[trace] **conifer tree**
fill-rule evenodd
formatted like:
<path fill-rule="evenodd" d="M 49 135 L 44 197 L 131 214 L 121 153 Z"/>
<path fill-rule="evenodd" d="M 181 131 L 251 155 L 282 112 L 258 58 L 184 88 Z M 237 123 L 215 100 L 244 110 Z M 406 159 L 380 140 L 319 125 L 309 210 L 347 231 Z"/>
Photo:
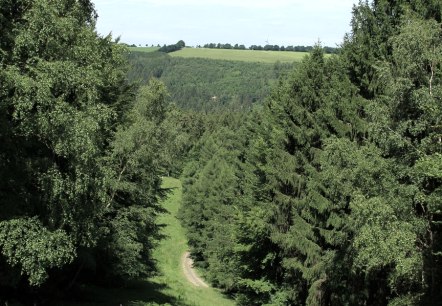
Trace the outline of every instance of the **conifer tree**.
<path fill-rule="evenodd" d="M 333 280 L 329 274 L 331 260 L 337 251 L 343 247 L 345 235 L 342 231 L 348 205 L 345 201 L 340 203 L 331 197 L 331 192 L 321 180 L 322 170 L 321 159 L 326 141 L 333 136 L 354 141 L 361 140 L 364 134 L 364 124 L 358 116 L 362 101 L 345 75 L 345 69 L 338 59 L 326 60 L 321 49 L 317 46 L 311 54 L 291 77 L 284 81 L 276 90 L 266 108 L 266 113 L 270 119 L 272 130 L 269 136 L 271 145 L 267 158 L 266 179 L 269 183 L 270 199 L 276 210 L 272 222 L 272 240 L 278 245 L 283 259 L 282 266 L 285 271 L 287 286 L 294 282 L 298 283 L 298 289 L 292 289 L 291 303 L 303 303 L 307 300 L 310 305 L 329 303 Z"/>
<path fill-rule="evenodd" d="M 277 259 L 269 234 L 270 232 L 266 222 L 269 212 L 261 206 L 262 202 L 253 202 L 255 179 L 253 168 L 248 162 L 249 141 L 253 140 L 254 121 L 261 112 L 255 112 L 247 117 L 244 124 L 231 122 L 206 133 L 192 151 L 193 161 L 189 163 L 184 172 L 185 194 L 181 214 L 188 231 L 189 242 L 197 263 L 207 268 L 209 280 L 215 285 L 234 295 L 239 305 L 261 305 L 268 302 L 276 290 L 275 281 L 275 263 Z"/>
<path fill-rule="evenodd" d="M 247 121 L 242 130 L 247 139 L 239 146 L 237 138 L 224 147 L 221 140 L 230 132 L 213 133 L 197 146 L 199 151 L 187 172 L 188 181 L 187 220 L 195 250 L 211 272 L 213 281 L 236 295 L 240 305 L 424 305 L 437 303 L 441 290 L 441 227 L 440 207 L 441 175 L 440 128 L 441 36 L 441 1 L 380 1 L 362 2 L 354 8 L 351 33 L 346 37 L 340 56 L 325 59 L 320 48 L 315 48 L 293 74 L 280 80 L 263 109 L 254 113 L 255 122 Z"/>

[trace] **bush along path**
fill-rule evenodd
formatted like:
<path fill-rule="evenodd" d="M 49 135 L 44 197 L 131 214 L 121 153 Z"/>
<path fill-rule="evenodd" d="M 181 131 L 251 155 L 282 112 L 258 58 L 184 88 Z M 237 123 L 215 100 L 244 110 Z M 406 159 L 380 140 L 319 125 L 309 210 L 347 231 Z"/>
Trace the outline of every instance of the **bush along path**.
<path fill-rule="evenodd" d="M 164 225 L 163 233 L 166 237 L 159 245 L 154 252 L 154 257 L 157 261 L 159 272 L 159 276 L 154 277 L 151 281 L 163 288 L 162 293 L 170 296 L 174 296 L 176 301 L 183 305 L 207 306 L 208 305 L 234 305 L 233 301 L 224 297 L 220 291 L 210 287 L 202 280 L 197 275 L 192 266 L 192 262 L 188 256 L 188 249 L 187 242 L 184 231 L 177 217 L 182 198 L 182 189 L 180 180 L 169 178 L 164 178 L 163 183 L 163 188 L 171 188 L 172 190 L 167 198 L 164 202 L 164 208 L 169 212 L 159 217 L 159 222 Z"/>

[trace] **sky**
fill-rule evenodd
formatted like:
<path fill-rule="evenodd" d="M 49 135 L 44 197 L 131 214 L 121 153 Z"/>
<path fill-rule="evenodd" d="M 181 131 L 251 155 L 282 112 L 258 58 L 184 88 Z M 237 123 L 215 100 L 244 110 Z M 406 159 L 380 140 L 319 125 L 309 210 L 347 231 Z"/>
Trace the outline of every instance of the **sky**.
<path fill-rule="evenodd" d="M 203 45 L 207 43 L 219 43 L 244 44 L 247 48 L 251 45 L 305 45 L 314 45 L 319 40 L 323 46 L 335 47 L 341 43 L 345 34 L 350 31 L 350 25 L 352 8 L 359 0 L 92 0 L 98 13 L 97 30 L 100 34 L 105 35 L 112 33 L 113 37 L 120 37 L 122 42 L 139 45 L 173 44 L 183 39 L 188 46 Z"/>

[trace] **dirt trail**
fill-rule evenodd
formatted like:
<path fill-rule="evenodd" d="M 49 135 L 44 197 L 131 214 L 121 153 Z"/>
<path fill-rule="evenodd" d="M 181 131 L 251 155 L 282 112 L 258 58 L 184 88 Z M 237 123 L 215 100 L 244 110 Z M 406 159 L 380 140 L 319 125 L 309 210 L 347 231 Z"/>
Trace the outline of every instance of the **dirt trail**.
<path fill-rule="evenodd" d="M 188 281 L 194 285 L 195 286 L 200 287 L 207 288 L 209 287 L 196 273 L 196 272 L 193 267 L 193 261 L 190 257 L 190 253 L 189 252 L 185 252 L 182 257 L 182 265 L 184 273 Z"/>

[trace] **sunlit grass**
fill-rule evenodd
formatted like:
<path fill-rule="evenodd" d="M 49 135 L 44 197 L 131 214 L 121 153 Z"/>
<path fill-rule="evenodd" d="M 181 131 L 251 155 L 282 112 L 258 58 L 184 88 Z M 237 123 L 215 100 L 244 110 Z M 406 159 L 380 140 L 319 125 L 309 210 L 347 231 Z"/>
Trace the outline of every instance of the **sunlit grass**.
<path fill-rule="evenodd" d="M 148 53 L 154 52 L 159 50 L 161 48 L 157 47 L 128 47 L 129 50 L 132 51 Z"/>
<path fill-rule="evenodd" d="M 182 50 L 174 52 L 168 53 L 171 57 L 194 58 L 202 58 L 220 60 L 251 62 L 269 63 L 272 64 L 278 61 L 283 62 L 298 62 L 309 53 L 305 52 L 273 51 L 242 50 L 224 49 L 194 48 L 183 48 Z M 128 49 L 132 52 L 139 52 L 148 53 L 157 51 L 159 47 L 131 47 Z"/>
<path fill-rule="evenodd" d="M 174 188 L 168 199 L 164 202 L 164 206 L 170 213 L 161 216 L 160 222 L 165 224 L 164 234 L 168 236 L 155 251 L 154 256 L 158 261 L 159 268 L 162 275 L 154 278 L 152 281 L 159 284 L 167 284 L 167 288 L 163 289 L 163 293 L 174 296 L 188 305 L 199 305 L 203 306 L 210 305 L 234 305 L 233 301 L 225 298 L 219 291 L 212 288 L 195 287 L 188 282 L 184 275 L 181 263 L 182 254 L 188 249 L 184 230 L 177 218 L 177 214 L 181 203 L 182 195 L 181 181 L 171 178 L 164 178 L 163 183 L 163 188 Z"/>
<path fill-rule="evenodd" d="M 246 50 L 218 49 L 198 48 L 185 48 L 168 54 L 173 57 L 194 58 L 202 58 L 223 60 L 227 60 L 251 62 L 272 63 L 276 63 L 277 61 L 284 62 L 297 62 L 301 61 L 303 57 L 309 53 L 303 52 L 268 51 Z"/>
<path fill-rule="evenodd" d="M 181 263 L 181 257 L 187 249 L 187 242 L 184 231 L 177 217 L 182 198 L 182 189 L 180 180 L 170 178 L 163 178 L 163 188 L 171 189 L 169 195 L 163 202 L 164 208 L 169 212 L 160 216 L 158 222 L 164 226 L 163 233 L 166 237 L 154 251 L 153 256 L 157 262 L 159 274 L 148 279 L 129 283 L 123 288 L 112 289 L 97 287 L 86 287 L 81 290 L 82 296 L 77 298 L 82 302 L 60 302 L 58 306 L 151 306 L 155 305 L 192 306 L 231 306 L 235 303 L 226 297 L 218 290 L 210 288 L 195 287 L 185 278 Z"/>

